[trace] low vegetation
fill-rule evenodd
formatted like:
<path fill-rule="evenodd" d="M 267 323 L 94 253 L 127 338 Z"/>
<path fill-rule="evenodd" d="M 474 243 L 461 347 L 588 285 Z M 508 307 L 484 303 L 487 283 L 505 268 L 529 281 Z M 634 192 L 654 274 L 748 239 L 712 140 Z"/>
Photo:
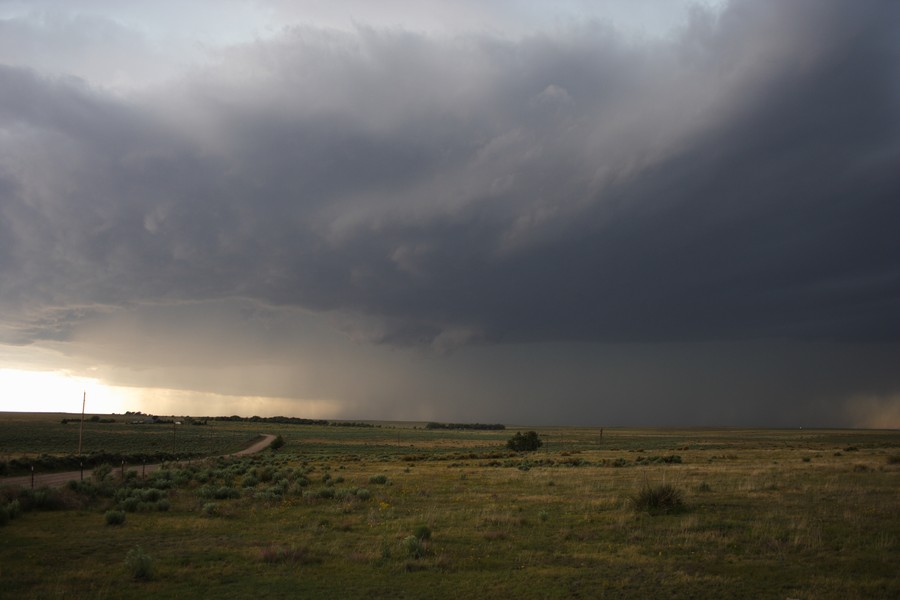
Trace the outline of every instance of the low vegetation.
<path fill-rule="evenodd" d="M 658 485 L 644 485 L 641 489 L 632 499 L 635 510 L 653 515 L 672 514 L 685 511 L 685 506 L 682 491 L 669 484 L 660 484 Z"/>
<path fill-rule="evenodd" d="M 526 432 L 517 432 L 507 442 L 507 447 L 511 450 L 516 452 L 535 451 L 539 449 L 543 444 L 539 436 L 536 431 L 531 430 Z"/>
<path fill-rule="evenodd" d="M 269 430 L 286 441 L 278 452 L 167 463 L 151 473 L 114 464 L 56 489 L 0 487 L 0 563 L 5 595 L 12 597 L 192 597 L 241 598 L 254 596 L 340 598 L 350 597 L 609 598 L 678 597 L 713 598 L 900 598 L 895 558 L 900 552 L 897 491 L 900 487 L 900 438 L 895 431 L 603 430 L 554 428 L 534 430 L 544 442 L 539 453 L 521 453 L 508 448 L 504 431 L 428 429 L 418 424 L 354 428 L 289 423 Z M 211 421 L 199 430 L 235 427 L 245 442 L 253 431 L 247 422 Z"/>

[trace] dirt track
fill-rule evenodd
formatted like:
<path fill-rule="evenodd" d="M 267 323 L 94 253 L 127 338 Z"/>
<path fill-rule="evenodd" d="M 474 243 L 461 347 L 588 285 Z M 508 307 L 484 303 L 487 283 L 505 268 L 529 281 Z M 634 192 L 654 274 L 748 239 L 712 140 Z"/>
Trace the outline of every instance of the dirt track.
<path fill-rule="evenodd" d="M 62 473 L 35 474 L 33 478 L 33 487 L 59 487 L 71 480 L 78 480 L 82 478 L 82 471 L 60 472 Z M 263 439 L 247 448 L 226 456 L 243 456 L 259 452 L 268 447 L 275 439 L 276 435 L 264 434 Z M 32 487 L 32 475 L 15 477 L 0 478 L 0 486 L 27 487 Z M 159 463 L 145 466 L 135 465 L 125 465 L 129 469 L 137 469 L 141 474 L 154 472 L 160 468 Z M 90 478 L 92 474 L 92 469 L 85 469 L 83 473 L 84 478 Z M 117 472 L 118 468 L 114 468 L 113 473 Z"/>

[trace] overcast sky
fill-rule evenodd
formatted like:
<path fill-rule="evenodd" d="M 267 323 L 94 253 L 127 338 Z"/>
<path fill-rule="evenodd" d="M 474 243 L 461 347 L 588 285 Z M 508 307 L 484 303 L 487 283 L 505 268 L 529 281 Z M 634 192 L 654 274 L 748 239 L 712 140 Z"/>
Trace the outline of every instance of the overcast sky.
<path fill-rule="evenodd" d="M 888 0 L 575 1 L 222 1 L 126 3 L 109 0 L 0 0 L 0 368 L 87 377 L 130 393 L 126 409 L 165 413 L 286 415 L 328 418 L 478 421 L 518 424 L 856 426 L 900 427 L 900 3 Z M 20 406 L 22 391 L 1 391 L 0 409 Z M 38 410 L 52 400 L 38 395 L 27 400 Z"/>

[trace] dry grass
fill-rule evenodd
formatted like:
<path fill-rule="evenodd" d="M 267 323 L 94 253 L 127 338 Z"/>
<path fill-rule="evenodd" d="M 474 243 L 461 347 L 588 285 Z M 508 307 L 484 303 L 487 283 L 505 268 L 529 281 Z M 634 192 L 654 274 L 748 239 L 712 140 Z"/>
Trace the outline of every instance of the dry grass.
<path fill-rule="evenodd" d="M 0 574 L 9 597 L 161 597 L 188 596 L 200 589 L 206 597 L 247 597 L 263 589 L 273 596 L 462 597 L 499 598 L 640 597 L 855 598 L 900 596 L 894 558 L 900 550 L 900 524 L 897 520 L 900 470 L 885 457 L 898 454 L 900 438 L 885 432 L 846 432 L 605 430 L 602 443 L 596 430 L 552 429 L 539 431 L 547 445 L 529 458 L 529 470 L 519 469 L 520 457 L 508 457 L 501 448 L 509 433 L 498 436 L 468 432 L 456 443 L 451 431 L 432 437 L 420 430 L 323 430 L 300 427 L 279 431 L 288 443 L 279 454 L 243 459 L 254 469 L 271 470 L 273 477 L 235 499 L 218 499 L 219 517 L 203 517 L 202 485 L 225 486 L 225 481 L 189 482 L 171 492 L 169 512 L 133 512 L 121 527 L 104 527 L 102 503 L 75 509 L 27 512 L 1 528 Z M 299 492 L 321 489 L 326 472 L 338 491 L 367 487 L 371 497 L 315 498 L 254 496 L 283 477 L 296 479 L 302 471 L 312 484 Z M 657 516 L 635 511 L 630 499 L 646 486 L 664 483 L 681 492 L 687 512 Z M 108 568 L 139 543 L 154 560 L 154 580 L 137 584 Z M 682 464 L 636 464 L 639 456 L 681 455 Z M 431 533 L 426 545 L 409 541 L 425 525 Z M 376 475 L 385 475 L 386 484 L 368 483 Z M 609 466 L 619 458 L 629 466 Z M 59 556 L 83 557 L 60 562 Z"/>

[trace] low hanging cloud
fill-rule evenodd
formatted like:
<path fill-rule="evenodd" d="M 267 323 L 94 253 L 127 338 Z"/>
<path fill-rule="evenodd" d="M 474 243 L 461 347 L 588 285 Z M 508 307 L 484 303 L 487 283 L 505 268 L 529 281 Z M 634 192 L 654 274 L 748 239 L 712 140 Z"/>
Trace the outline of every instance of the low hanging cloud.
<path fill-rule="evenodd" d="M 362 25 L 351 31 L 301 26 L 208 53 L 212 60 L 180 76 L 122 90 L 12 62 L 0 65 L 0 342 L 21 344 L 112 339 L 111 328 L 141 311 L 238 301 L 261 311 L 317 314 L 355 339 L 447 351 L 464 346 L 520 342 L 679 343 L 765 339 L 897 344 L 900 340 L 900 104 L 898 6 L 895 2 L 733 1 L 720 10 L 695 8 L 682 27 L 668 36 L 637 38 L 602 22 L 586 22 L 513 37 L 474 32 L 432 34 Z"/>

